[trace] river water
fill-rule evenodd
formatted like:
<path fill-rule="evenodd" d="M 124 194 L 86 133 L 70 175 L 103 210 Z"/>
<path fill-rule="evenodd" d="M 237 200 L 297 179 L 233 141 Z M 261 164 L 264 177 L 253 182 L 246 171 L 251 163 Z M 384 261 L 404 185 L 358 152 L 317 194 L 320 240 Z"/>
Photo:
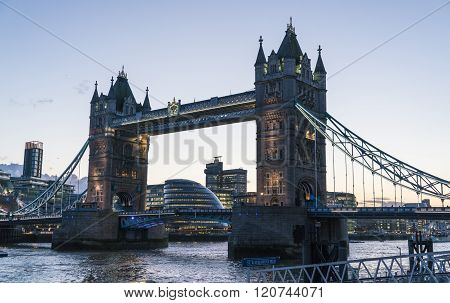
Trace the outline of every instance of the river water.
<path fill-rule="evenodd" d="M 150 280 L 157 282 L 245 282 L 245 271 L 239 263 L 227 260 L 227 242 L 171 242 L 168 248 L 162 249 L 142 251 L 90 252 L 58 252 L 50 249 L 50 244 L 20 244 L 4 247 L 0 246 L 0 250 L 9 253 L 8 257 L 0 258 L 0 282 L 141 282 Z M 407 253 L 407 241 L 388 241 L 382 242 L 366 241 L 366 242 L 350 244 L 350 259 L 367 258 L 394 255 L 399 255 L 399 246 L 403 254 Z M 434 251 L 450 250 L 450 243 L 434 243 Z"/>

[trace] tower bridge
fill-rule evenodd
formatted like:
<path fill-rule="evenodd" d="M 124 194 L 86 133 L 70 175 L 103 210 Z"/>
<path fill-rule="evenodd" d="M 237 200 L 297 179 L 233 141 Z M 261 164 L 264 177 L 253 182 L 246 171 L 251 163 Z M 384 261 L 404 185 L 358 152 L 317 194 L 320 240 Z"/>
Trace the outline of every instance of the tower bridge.
<path fill-rule="evenodd" d="M 122 68 L 107 94 L 98 93 L 97 82 L 90 104 L 89 139 L 59 179 L 37 199 L 14 212 L 0 214 L 0 226 L 51 220 L 61 222 L 60 228 L 53 235 L 54 248 L 63 248 L 72 246 L 84 248 L 161 247 L 168 245 L 163 223 L 175 217 L 203 216 L 231 222 L 233 230 L 229 240 L 229 257 L 234 258 L 258 255 L 277 255 L 288 258 L 300 258 L 303 263 L 318 262 L 317 256 L 334 256 L 330 262 L 346 260 L 348 253 L 348 237 L 345 218 L 403 218 L 450 219 L 450 209 L 444 207 L 423 209 L 371 208 L 331 208 L 326 206 L 327 183 L 326 142 L 332 146 L 332 175 L 335 188 L 335 149 L 345 156 L 346 180 L 348 159 L 354 183 L 354 165 L 361 167 L 363 188 L 366 187 L 364 173 L 393 185 L 395 189 L 412 191 L 419 196 L 423 194 L 439 198 L 443 203 L 450 198 L 450 182 L 425 172 L 394 157 L 371 144 L 346 127 L 327 112 L 326 72 L 322 57 L 322 48 L 319 46 L 314 70 L 307 52 L 302 52 L 294 26 L 289 23 L 279 49 L 266 57 L 261 36 L 255 64 L 255 88 L 246 92 L 183 104 L 179 99 L 168 102 L 167 108 L 152 110 L 148 90 L 142 103 L 136 100 L 128 82 L 128 76 Z M 240 122 L 251 121 L 256 122 L 257 196 L 256 205 L 236 205 L 232 211 L 198 210 L 158 213 L 145 212 L 145 199 L 148 168 L 149 138 L 152 136 Z M 46 218 L 38 210 L 51 199 L 77 166 L 88 146 L 89 153 L 88 189 L 80 207 Z"/>

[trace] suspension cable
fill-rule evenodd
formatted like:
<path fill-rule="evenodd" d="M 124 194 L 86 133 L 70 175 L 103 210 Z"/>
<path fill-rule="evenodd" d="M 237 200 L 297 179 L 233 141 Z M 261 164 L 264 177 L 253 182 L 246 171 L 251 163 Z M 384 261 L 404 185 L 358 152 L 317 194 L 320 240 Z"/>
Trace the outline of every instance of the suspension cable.
<path fill-rule="evenodd" d="M 358 155 L 355 161 L 364 166 L 375 174 L 380 175 L 381 170 L 385 172 L 383 178 L 388 179 L 391 183 L 393 180 L 392 176 L 395 172 L 397 178 L 403 181 L 400 186 L 414 191 L 418 191 L 418 185 L 419 178 L 423 179 L 427 183 L 420 189 L 425 193 L 445 200 L 450 198 L 450 182 L 441 178 L 432 175 L 416 168 L 390 155 L 366 141 L 347 128 L 337 120 L 327 113 L 325 114 L 328 122 L 325 123 L 308 110 L 303 107 L 298 101 L 295 106 L 308 120 L 318 132 L 322 134 L 326 139 L 332 141 L 338 149 L 350 156 L 350 151 L 347 144 L 353 145 Z M 378 163 L 381 161 L 385 164 L 380 166 L 379 170 L 373 171 L 373 167 L 369 164 L 371 158 Z M 438 186 L 442 185 L 442 191 Z M 331 138 L 333 133 L 334 140 Z"/>
<path fill-rule="evenodd" d="M 373 207 L 376 207 L 375 202 L 376 204 L 375 199 L 375 182 L 374 177 L 375 179 L 375 174 L 373 170 L 373 168 L 374 162 L 372 157 L 372 179 L 373 183 L 372 181 L 373 189 Z"/>
<path fill-rule="evenodd" d="M 351 160 L 352 168 L 352 195 L 353 195 L 352 199 L 356 200 L 355 193 L 355 180 L 354 165 L 353 148 L 353 144 L 352 147 L 352 156 Z"/>
<path fill-rule="evenodd" d="M 348 200 L 348 180 L 347 163 L 347 156 L 348 155 L 344 154 L 345 162 L 345 196 L 347 202 Z"/>
<path fill-rule="evenodd" d="M 394 199 L 395 207 L 397 207 L 397 196 L 396 187 L 396 183 L 393 183 L 394 187 Z"/>
<path fill-rule="evenodd" d="M 384 205 L 384 197 L 383 182 L 382 171 L 380 172 L 381 174 L 380 178 L 381 188 L 381 206 L 383 209 Z"/>
<path fill-rule="evenodd" d="M 314 153 L 315 161 L 314 159 L 315 169 L 315 208 L 319 207 L 318 206 L 318 191 L 317 186 L 318 188 L 318 182 L 317 177 L 318 179 L 317 172 L 317 135 L 317 131 L 318 130 L 314 129 Z"/>
<path fill-rule="evenodd" d="M 402 208 L 403 206 L 403 199 L 402 188 L 404 187 L 400 186 L 400 204 Z M 400 182 L 401 184 L 401 179 Z"/>
<path fill-rule="evenodd" d="M 366 201 L 365 186 L 365 172 L 364 174 L 365 169 L 363 165 L 362 168 L 362 174 L 363 190 L 363 206 L 366 207 Z"/>
<path fill-rule="evenodd" d="M 333 132 L 332 152 L 332 156 L 333 174 L 333 195 L 334 203 L 336 203 L 336 185 L 335 168 L 335 147 L 334 138 L 334 134 Z"/>

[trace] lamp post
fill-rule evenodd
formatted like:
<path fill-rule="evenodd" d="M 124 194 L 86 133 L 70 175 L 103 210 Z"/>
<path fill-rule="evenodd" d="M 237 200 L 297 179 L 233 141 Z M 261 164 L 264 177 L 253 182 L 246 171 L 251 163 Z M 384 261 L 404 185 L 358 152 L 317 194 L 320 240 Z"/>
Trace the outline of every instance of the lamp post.
<path fill-rule="evenodd" d="M 403 274 L 403 268 L 402 255 L 402 251 L 400 247 L 398 246 L 395 247 L 399 250 L 400 258 L 400 266 L 401 274 Z"/>

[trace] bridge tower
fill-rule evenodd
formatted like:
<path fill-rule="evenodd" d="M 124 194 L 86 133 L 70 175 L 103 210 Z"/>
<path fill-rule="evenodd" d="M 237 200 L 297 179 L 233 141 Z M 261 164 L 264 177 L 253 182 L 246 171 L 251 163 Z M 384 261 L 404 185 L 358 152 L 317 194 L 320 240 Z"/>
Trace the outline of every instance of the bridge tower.
<path fill-rule="evenodd" d="M 308 218 L 307 208 L 324 205 L 326 201 L 326 154 L 325 138 L 314 130 L 308 121 L 295 107 L 297 101 L 326 122 L 326 73 L 319 45 L 317 62 L 313 73 L 311 66 L 311 61 L 307 53 L 302 51 L 291 18 L 278 51 L 272 50 L 267 59 L 264 53 L 261 36 L 255 67 L 256 114 L 257 136 L 257 206 L 239 205 L 234 208 L 232 222 L 233 232 L 229 240 L 229 257 L 234 258 L 268 255 L 299 259 L 304 263 L 344 260 L 347 256 L 347 232 L 345 220 L 333 220 L 321 221 Z"/>
<path fill-rule="evenodd" d="M 128 82 L 127 75 L 122 68 L 118 75 L 115 84 L 111 78 L 111 86 L 108 95 L 103 94 L 98 95 L 97 84 L 91 101 L 89 137 L 90 141 L 88 189 L 86 203 L 96 203 L 98 208 L 102 210 L 144 210 L 147 178 L 147 172 L 149 139 L 147 135 L 140 135 L 136 132 L 128 133 L 110 127 L 114 118 L 131 115 L 147 110 L 151 107 L 148 98 L 148 90 L 143 106 L 136 101 Z"/>
<path fill-rule="evenodd" d="M 115 82 L 111 78 L 111 85 L 108 95 L 98 94 L 97 84 L 90 104 L 89 155 L 88 190 L 84 208 L 64 212 L 61 225 L 53 234 L 52 241 L 52 248 L 60 250 L 85 248 L 92 249 L 122 249 L 167 247 L 168 238 L 163 224 L 150 229 L 123 229 L 119 223 L 119 211 L 143 211 L 145 207 L 149 140 L 148 135 L 140 135 L 137 130 L 132 129 L 124 130 L 111 127 L 115 118 L 136 117 L 151 110 L 148 94 L 148 90 L 143 104 L 137 103 L 128 82 L 127 75 L 122 68 Z"/>
<path fill-rule="evenodd" d="M 315 72 L 311 71 L 311 61 L 306 53 L 302 52 L 292 22 L 287 27 L 286 34 L 276 54 L 273 49 L 266 62 L 264 54 L 261 37 L 259 50 L 255 66 L 255 77 L 257 120 L 257 190 L 258 194 L 257 205 L 273 206 L 306 207 L 316 203 L 320 204 L 325 201 L 326 189 L 325 137 L 314 134 L 314 129 L 295 107 L 295 102 L 299 102 L 319 116 L 325 117 L 326 109 L 326 73 L 321 56 L 320 50 Z"/>

